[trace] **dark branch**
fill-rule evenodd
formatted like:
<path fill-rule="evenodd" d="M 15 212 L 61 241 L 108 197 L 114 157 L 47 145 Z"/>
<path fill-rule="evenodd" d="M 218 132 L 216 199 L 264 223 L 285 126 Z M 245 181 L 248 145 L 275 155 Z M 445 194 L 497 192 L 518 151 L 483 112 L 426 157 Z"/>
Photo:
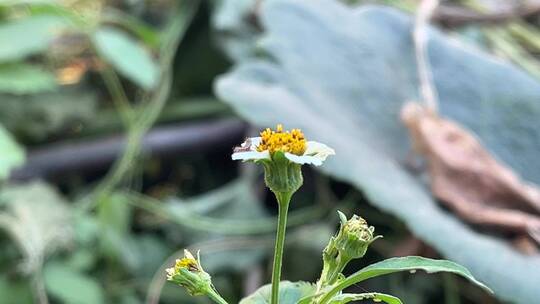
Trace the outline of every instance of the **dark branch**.
<path fill-rule="evenodd" d="M 34 178 L 49 178 L 81 171 L 92 171 L 106 168 L 118 157 L 125 146 L 126 142 L 125 135 L 117 135 L 90 141 L 56 144 L 30 151 L 26 164 L 11 174 L 10 181 L 22 181 Z M 202 151 L 227 144 L 232 147 L 242 139 L 246 128 L 244 123 L 236 119 L 224 119 L 222 120 L 180 124 L 154 128 L 144 138 L 142 144 L 143 152 L 153 156 L 164 157 L 192 151 Z"/>
<path fill-rule="evenodd" d="M 528 3 L 514 6 L 514 7 L 488 13 L 481 13 L 461 7 L 453 6 L 440 6 L 435 13 L 432 20 L 449 27 L 456 27 L 472 23 L 486 23 L 488 24 L 508 22 L 516 19 L 534 16 L 540 14 L 540 3 L 536 2 L 534 3 Z"/>

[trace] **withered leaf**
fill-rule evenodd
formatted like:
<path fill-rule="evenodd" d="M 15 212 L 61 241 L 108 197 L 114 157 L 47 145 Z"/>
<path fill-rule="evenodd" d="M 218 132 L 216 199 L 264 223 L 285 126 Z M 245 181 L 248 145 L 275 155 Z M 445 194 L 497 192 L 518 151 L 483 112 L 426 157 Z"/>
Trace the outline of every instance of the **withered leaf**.
<path fill-rule="evenodd" d="M 540 190 L 535 186 L 525 182 L 512 170 L 500 162 L 485 149 L 477 138 L 469 131 L 455 122 L 441 117 L 433 111 L 417 103 L 409 102 L 402 107 L 401 118 L 409 131 L 415 152 L 421 154 L 426 161 L 433 195 L 451 208 L 464 220 L 473 224 L 497 227 L 516 232 L 528 234 L 539 242 L 538 231 L 540 231 Z"/>

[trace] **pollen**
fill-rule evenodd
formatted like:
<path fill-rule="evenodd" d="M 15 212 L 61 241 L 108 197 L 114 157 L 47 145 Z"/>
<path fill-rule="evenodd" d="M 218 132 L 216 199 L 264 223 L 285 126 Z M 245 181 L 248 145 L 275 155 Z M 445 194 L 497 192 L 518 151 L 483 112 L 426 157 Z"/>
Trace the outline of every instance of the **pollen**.
<path fill-rule="evenodd" d="M 260 152 L 268 150 L 272 154 L 277 151 L 288 152 L 297 155 L 301 155 L 305 152 L 306 148 L 306 140 L 303 133 L 300 129 L 293 129 L 290 131 L 284 131 L 282 124 L 278 124 L 275 131 L 268 128 L 260 133 L 261 141 L 256 150 Z"/>
<path fill-rule="evenodd" d="M 198 271 L 199 269 L 197 261 L 195 259 L 184 257 L 184 258 L 177 260 L 176 259 L 175 270 L 177 272 L 181 269 L 187 269 L 190 271 Z"/>

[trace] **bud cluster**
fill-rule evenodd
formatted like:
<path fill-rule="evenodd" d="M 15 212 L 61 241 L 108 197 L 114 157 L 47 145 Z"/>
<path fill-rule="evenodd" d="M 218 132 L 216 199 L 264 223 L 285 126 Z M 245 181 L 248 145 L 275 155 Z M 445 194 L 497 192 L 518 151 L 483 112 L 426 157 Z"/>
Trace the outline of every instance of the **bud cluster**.
<path fill-rule="evenodd" d="M 357 259 L 364 256 L 369 246 L 374 240 L 374 227 L 368 225 L 366 221 L 362 217 L 355 215 L 347 221 L 345 217 L 341 212 L 340 217 L 342 219 L 341 228 L 334 240 L 334 245 L 341 255 L 343 255 L 351 259 Z"/>
<path fill-rule="evenodd" d="M 209 291 L 213 290 L 213 288 L 210 275 L 204 271 L 200 263 L 200 258 L 195 259 L 193 255 L 186 249 L 184 252 L 184 258 L 176 260 L 174 267 L 166 269 L 167 275 L 167 280 L 173 282 L 186 288 L 189 293 L 194 296 L 203 295 L 207 295 Z"/>
<path fill-rule="evenodd" d="M 341 226 L 339 231 L 330 241 L 323 252 L 323 270 L 318 285 L 319 290 L 325 286 L 334 284 L 341 274 L 346 265 L 352 260 L 360 258 L 364 256 L 370 244 L 382 236 L 374 236 L 374 227 L 369 225 L 364 219 L 356 215 L 349 219 L 342 213 L 338 211 L 341 222 Z"/>

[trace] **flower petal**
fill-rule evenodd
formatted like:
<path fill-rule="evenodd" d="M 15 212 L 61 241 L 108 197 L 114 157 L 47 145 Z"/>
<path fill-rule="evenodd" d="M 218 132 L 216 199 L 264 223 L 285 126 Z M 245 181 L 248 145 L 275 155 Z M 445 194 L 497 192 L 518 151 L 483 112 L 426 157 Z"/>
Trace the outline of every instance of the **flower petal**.
<path fill-rule="evenodd" d="M 256 149 L 259 145 L 262 140 L 262 138 L 260 137 L 252 137 L 247 139 L 251 141 L 251 147 L 254 149 L 252 150 L 256 150 Z"/>
<path fill-rule="evenodd" d="M 232 154 L 232 159 L 235 160 L 241 160 L 246 161 L 255 160 L 266 159 L 270 159 L 270 155 L 268 151 L 264 151 L 260 152 L 256 151 L 246 151 L 244 152 L 236 152 Z"/>
<path fill-rule="evenodd" d="M 330 155 L 335 155 L 335 151 L 331 148 L 324 144 L 318 142 L 312 141 L 308 141 L 306 151 L 304 152 L 304 156 L 313 156 L 318 158 L 322 161 L 326 160 L 326 158 Z"/>
<path fill-rule="evenodd" d="M 290 153 L 286 152 L 288 153 L 284 153 L 285 157 L 290 161 L 299 164 L 314 164 L 312 165 L 318 166 L 322 165 L 323 160 L 322 160 L 318 157 L 314 156 L 304 155 L 300 156 Z"/>

